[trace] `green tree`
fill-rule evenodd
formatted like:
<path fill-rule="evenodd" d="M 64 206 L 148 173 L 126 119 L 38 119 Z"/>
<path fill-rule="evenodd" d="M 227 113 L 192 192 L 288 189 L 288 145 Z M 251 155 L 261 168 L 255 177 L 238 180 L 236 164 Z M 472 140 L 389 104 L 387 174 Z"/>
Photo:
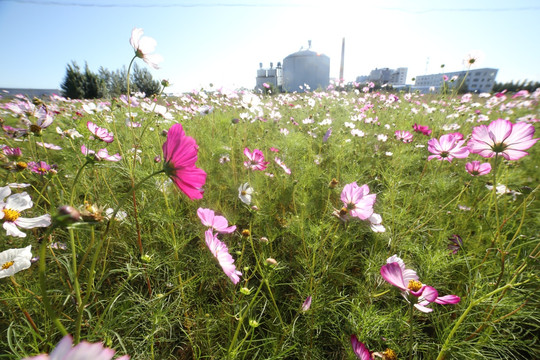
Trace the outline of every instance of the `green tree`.
<path fill-rule="evenodd" d="M 73 60 L 72 63 L 67 65 L 65 77 L 61 85 L 62 93 L 63 96 L 68 98 L 75 99 L 80 99 L 84 98 L 85 94 L 85 75 L 81 73 L 80 67 Z"/>
<path fill-rule="evenodd" d="M 106 86 L 104 81 L 96 74 L 92 72 L 89 68 L 87 64 L 85 65 L 84 84 L 84 98 L 88 99 L 92 99 L 101 98 L 105 96 L 106 90 Z"/>
<path fill-rule="evenodd" d="M 147 97 L 158 94 L 161 90 L 161 86 L 159 81 L 153 79 L 152 74 L 145 68 L 140 67 L 135 63 L 133 68 L 133 72 L 131 78 L 131 82 L 133 86 L 134 91 L 144 92 Z"/>

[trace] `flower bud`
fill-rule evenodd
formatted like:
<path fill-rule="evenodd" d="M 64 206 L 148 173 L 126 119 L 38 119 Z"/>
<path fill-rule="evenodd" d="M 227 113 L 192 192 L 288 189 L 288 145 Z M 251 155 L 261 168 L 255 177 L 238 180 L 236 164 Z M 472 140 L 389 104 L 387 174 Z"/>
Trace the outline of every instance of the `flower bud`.
<path fill-rule="evenodd" d="M 59 225 L 64 227 L 82 221 L 82 217 L 80 211 L 75 208 L 71 206 L 67 205 L 63 205 L 57 209 L 58 213 L 54 218 L 55 223 Z"/>
<path fill-rule="evenodd" d="M 270 266 L 274 266 L 277 265 L 277 261 L 275 259 L 271 258 L 267 258 L 265 261 L 265 264 Z"/>

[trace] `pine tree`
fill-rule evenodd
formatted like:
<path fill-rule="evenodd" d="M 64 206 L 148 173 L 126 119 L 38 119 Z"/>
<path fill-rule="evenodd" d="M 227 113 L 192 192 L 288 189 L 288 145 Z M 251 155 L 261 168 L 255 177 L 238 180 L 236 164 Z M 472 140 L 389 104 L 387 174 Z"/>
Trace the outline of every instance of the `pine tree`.
<path fill-rule="evenodd" d="M 83 99 L 85 95 L 85 76 L 81 72 L 79 67 L 73 60 L 72 63 L 67 65 L 66 75 L 61 85 L 62 93 L 63 96 L 68 98 L 75 99 Z"/>

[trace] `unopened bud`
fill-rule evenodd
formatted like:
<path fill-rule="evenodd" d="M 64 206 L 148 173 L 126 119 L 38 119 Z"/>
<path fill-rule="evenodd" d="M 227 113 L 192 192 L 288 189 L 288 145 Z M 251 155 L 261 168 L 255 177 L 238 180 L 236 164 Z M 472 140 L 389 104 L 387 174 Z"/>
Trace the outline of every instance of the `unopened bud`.
<path fill-rule="evenodd" d="M 330 187 L 328 188 L 334 189 L 339 183 L 339 181 L 337 179 L 333 178 L 332 179 L 328 186 Z"/>
<path fill-rule="evenodd" d="M 271 258 L 267 258 L 265 261 L 265 264 L 270 266 L 274 266 L 277 265 L 277 261 L 275 259 Z"/>
<path fill-rule="evenodd" d="M 247 237 L 251 236 L 249 235 L 251 234 L 249 229 L 246 229 L 242 230 L 242 236 Z"/>
<path fill-rule="evenodd" d="M 82 221 L 82 217 L 80 211 L 75 208 L 69 205 L 63 205 L 58 208 L 58 213 L 54 219 L 56 223 L 60 226 L 67 226 L 74 223 Z"/>

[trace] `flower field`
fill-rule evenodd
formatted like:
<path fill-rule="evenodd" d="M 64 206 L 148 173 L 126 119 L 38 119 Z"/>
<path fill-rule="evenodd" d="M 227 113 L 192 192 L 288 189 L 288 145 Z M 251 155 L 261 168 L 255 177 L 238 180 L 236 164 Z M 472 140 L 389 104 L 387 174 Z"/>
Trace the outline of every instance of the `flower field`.
<path fill-rule="evenodd" d="M 540 91 L 473 95 L 389 93 L 362 86 L 345 91 L 336 84 L 327 89 L 285 94 L 259 94 L 248 91 L 202 90 L 174 97 L 145 98 L 139 94 L 104 100 L 71 100 L 58 96 L 43 101 L 22 96 L 0 99 L 2 183 L 0 187 L 0 220 L 3 224 L 0 248 L 0 359 L 247 359 L 531 359 L 540 357 L 538 300 L 539 152 L 534 127 L 538 127 Z M 144 58 L 156 45 L 143 38 L 140 30 L 130 40 L 138 56 L 154 67 L 160 58 Z"/>

